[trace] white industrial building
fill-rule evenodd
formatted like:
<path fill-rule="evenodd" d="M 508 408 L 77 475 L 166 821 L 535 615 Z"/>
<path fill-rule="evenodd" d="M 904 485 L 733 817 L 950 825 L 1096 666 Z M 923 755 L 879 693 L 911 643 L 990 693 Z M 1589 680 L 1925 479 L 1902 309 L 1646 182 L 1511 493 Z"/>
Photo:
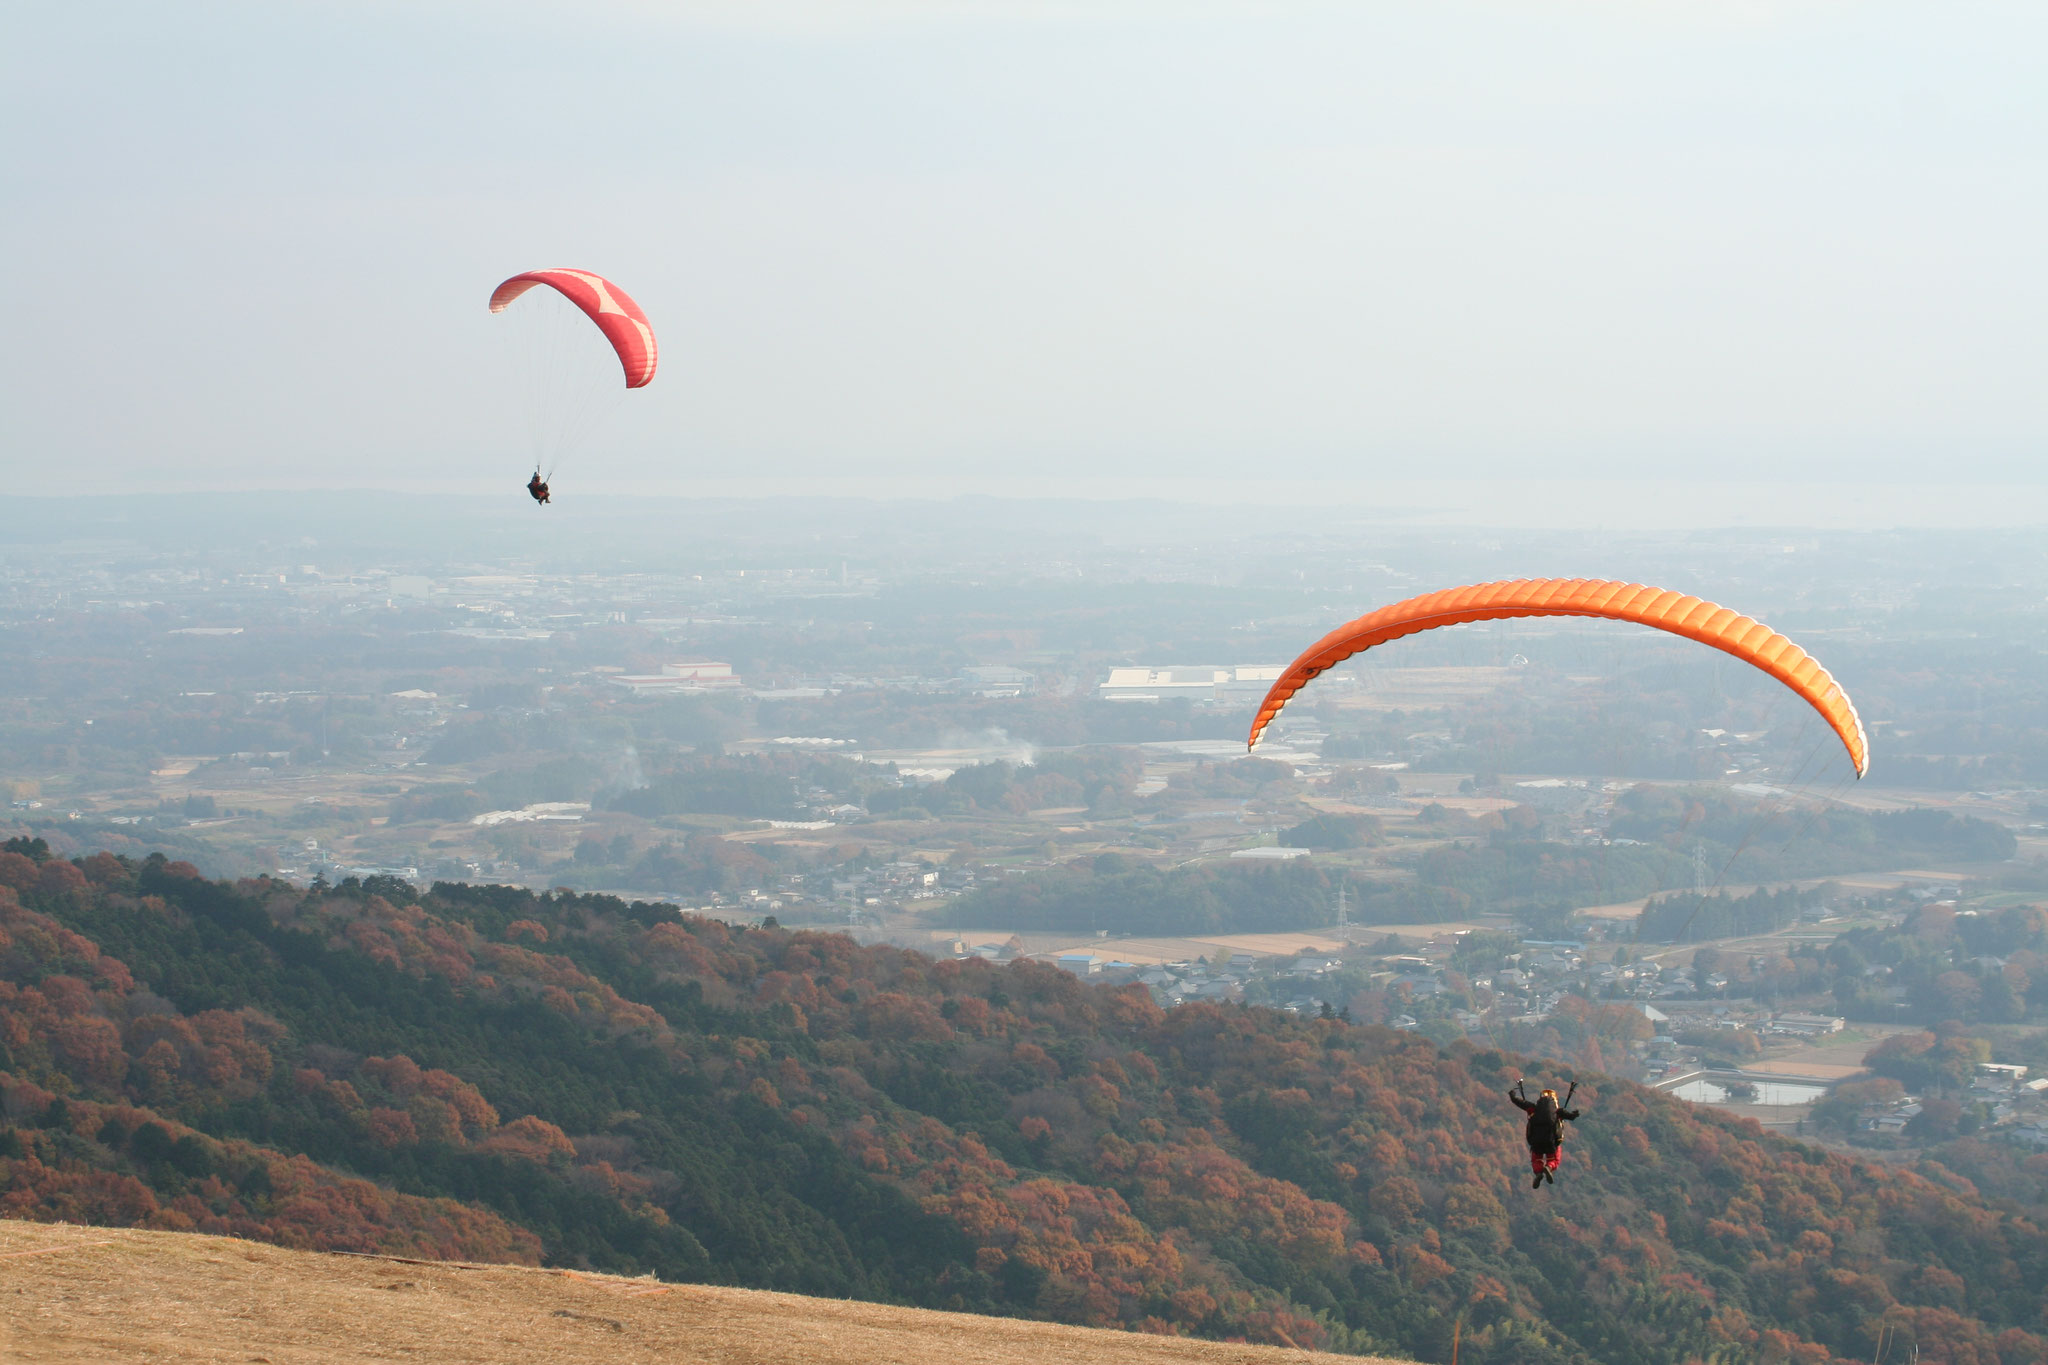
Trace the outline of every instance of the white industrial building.
<path fill-rule="evenodd" d="M 662 665 L 660 673 L 652 675 L 612 675 L 609 681 L 637 695 L 735 688 L 741 686 L 742 680 L 734 674 L 728 662 L 676 662 Z"/>
<path fill-rule="evenodd" d="M 1243 666 L 1114 667 L 1097 692 L 1105 700 L 1144 702 L 1157 702 L 1174 697 L 1186 697 L 1196 702 L 1257 701 L 1284 672 L 1283 664 Z"/>

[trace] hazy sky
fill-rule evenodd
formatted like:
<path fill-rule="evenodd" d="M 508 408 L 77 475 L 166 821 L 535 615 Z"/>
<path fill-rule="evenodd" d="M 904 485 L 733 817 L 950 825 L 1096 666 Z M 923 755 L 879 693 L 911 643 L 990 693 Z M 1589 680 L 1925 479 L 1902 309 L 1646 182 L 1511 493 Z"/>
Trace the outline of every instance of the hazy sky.
<path fill-rule="evenodd" d="M 160 486 L 494 488 L 522 477 L 528 440 L 490 286 L 519 269 L 567 263 L 608 273 L 636 294 L 662 335 L 664 368 L 652 387 L 629 395 L 557 482 L 616 491 L 985 491 L 1238 495 L 1276 474 L 1359 497 L 1457 478 L 1716 479 L 1729 484 L 2003 484 L 2006 508 L 2048 499 L 2048 5 L 1518 0 L 1507 3 L 824 3 L 108 5 L 72 1 L 12 7 L 0 25 L 0 238 L 15 269 L 0 345 L 0 445 L 16 492 Z"/>

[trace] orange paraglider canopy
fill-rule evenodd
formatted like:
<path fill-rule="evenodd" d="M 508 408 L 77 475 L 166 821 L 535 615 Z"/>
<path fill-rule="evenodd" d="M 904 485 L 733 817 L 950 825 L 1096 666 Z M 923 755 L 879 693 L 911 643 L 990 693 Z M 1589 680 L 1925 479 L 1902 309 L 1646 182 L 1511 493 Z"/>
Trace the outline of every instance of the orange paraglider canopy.
<path fill-rule="evenodd" d="M 1296 659 L 1270 688 L 1251 727 L 1246 746 L 1252 749 L 1269 723 L 1295 694 L 1320 674 L 1363 651 L 1395 639 L 1454 624 L 1521 617 L 1592 617 L 1640 624 L 1703 643 L 1754 666 L 1783 683 L 1820 714 L 1842 742 L 1859 778 L 1868 771 L 1868 742 L 1857 712 L 1842 688 L 1820 664 L 1790 640 L 1753 619 L 1698 597 L 1634 583 L 1585 579 L 1520 579 L 1459 587 L 1421 595 L 1362 616 L 1330 632 Z"/>

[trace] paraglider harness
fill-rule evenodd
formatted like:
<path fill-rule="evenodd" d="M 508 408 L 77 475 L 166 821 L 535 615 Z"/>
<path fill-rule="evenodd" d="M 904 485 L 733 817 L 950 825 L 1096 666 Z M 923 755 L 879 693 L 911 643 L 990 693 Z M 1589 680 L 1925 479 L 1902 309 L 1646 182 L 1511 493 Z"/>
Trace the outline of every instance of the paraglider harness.
<path fill-rule="evenodd" d="M 529 493 L 538 504 L 544 505 L 550 503 L 550 493 L 548 481 L 543 480 L 540 472 L 537 468 L 526 487 Z"/>
<path fill-rule="evenodd" d="M 1544 1090 L 1543 1098 L 1532 1102 L 1526 1096 L 1523 1080 L 1519 1079 L 1509 1094 L 1510 1100 L 1529 1115 L 1524 1134 L 1530 1151 L 1533 1189 L 1547 1182 L 1554 1183 L 1554 1173 L 1560 1163 L 1563 1122 L 1577 1120 L 1579 1112 L 1568 1108 L 1576 1090 L 1576 1081 L 1571 1082 L 1564 1100 L 1558 1102 L 1554 1091 Z"/>

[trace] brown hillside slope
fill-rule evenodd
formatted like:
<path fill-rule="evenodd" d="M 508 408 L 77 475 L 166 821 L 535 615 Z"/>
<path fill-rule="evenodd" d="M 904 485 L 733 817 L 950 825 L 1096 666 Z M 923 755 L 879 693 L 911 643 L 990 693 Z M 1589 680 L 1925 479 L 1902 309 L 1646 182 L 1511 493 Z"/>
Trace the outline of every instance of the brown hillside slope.
<path fill-rule="evenodd" d="M 328 1365 L 337 1361 L 405 1361 L 431 1365 L 501 1365 L 505 1362 L 602 1362 L 606 1365 L 844 1365 L 852 1361 L 944 1365 L 1124 1365 L 1375 1365 L 1364 1358 L 1143 1335 L 744 1290 L 531 1269 L 313 1253 L 213 1236 L 0 1220 L 0 1361 L 80 1365 L 143 1359 L 170 1364 Z"/>

